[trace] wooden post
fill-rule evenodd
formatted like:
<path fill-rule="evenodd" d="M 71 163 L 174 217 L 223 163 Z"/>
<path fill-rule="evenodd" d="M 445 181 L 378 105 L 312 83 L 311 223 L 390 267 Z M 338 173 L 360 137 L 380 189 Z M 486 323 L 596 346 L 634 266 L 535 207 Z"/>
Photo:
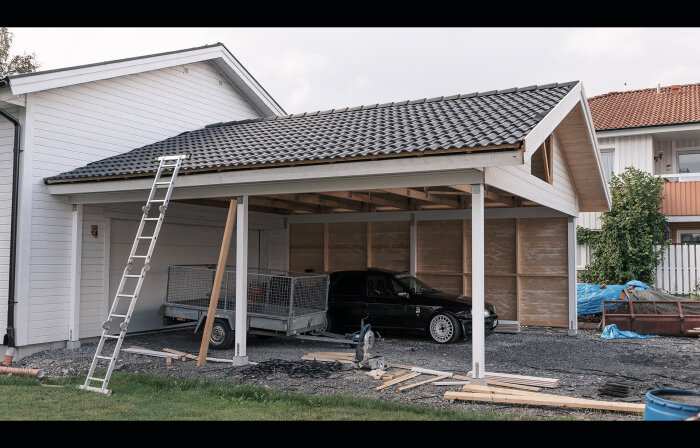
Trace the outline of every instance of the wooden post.
<path fill-rule="evenodd" d="M 520 324 L 521 318 L 521 282 L 520 278 L 521 270 L 521 251 L 520 222 L 520 218 L 515 218 L 515 247 L 516 255 L 515 253 L 516 283 L 516 319 Z"/>
<path fill-rule="evenodd" d="M 472 189 L 472 227 L 471 231 L 472 245 L 472 265 L 471 269 L 472 277 L 472 360 L 473 384 L 485 385 L 485 333 L 484 310 L 484 190 L 484 184 L 473 184 Z"/>
<path fill-rule="evenodd" d="M 368 221 L 366 224 L 366 267 L 368 268 L 372 267 L 372 242 L 371 238 L 372 232 L 372 222 Z"/>
<path fill-rule="evenodd" d="M 409 269 L 411 275 L 415 276 L 417 271 L 417 224 L 415 214 L 411 212 L 410 216 L 409 239 Z"/>
<path fill-rule="evenodd" d="M 214 321 L 227 260 L 235 222 L 236 218 L 237 199 L 232 199 L 231 198 L 219 257 L 212 291 L 201 344 L 197 363 L 197 367 L 206 364 L 206 359 L 209 343 Z"/>
<path fill-rule="evenodd" d="M 323 223 L 323 267 L 324 273 L 329 274 L 329 223 L 325 222 L 327 223 Z"/>

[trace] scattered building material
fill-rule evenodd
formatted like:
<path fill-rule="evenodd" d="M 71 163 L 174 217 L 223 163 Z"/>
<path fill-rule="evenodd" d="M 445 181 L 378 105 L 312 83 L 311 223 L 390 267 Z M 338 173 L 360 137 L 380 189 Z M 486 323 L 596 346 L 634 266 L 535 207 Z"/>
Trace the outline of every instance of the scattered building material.
<path fill-rule="evenodd" d="M 166 360 L 166 366 L 171 366 L 172 364 L 172 357 L 167 357 Z"/>
<path fill-rule="evenodd" d="M 36 377 L 40 379 L 43 378 L 44 374 L 43 370 L 39 369 L 22 368 L 12 367 L 0 366 L 0 373 L 3 374 L 22 375 L 26 375 Z"/>
<path fill-rule="evenodd" d="M 195 362 L 198 358 L 197 356 L 176 350 L 168 348 L 163 348 L 162 350 L 166 352 L 172 353 L 178 355 L 182 358 L 183 361 L 187 359 L 195 360 Z"/>
<path fill-rule="evenodd" d="M 432 385 L 437 386 L 460 386 L 462 385 L 469 384 L 469 381 L 460 380 L 458 381 L 436 381 L 432 383 Z"/>
<path fill-rule="evenodd" d="M 175 358 L 174 353 L 172 353 L 147 349 L 128 348 L 126 349 L 122 349 L 122 351 L 130 353 L 134 353 L 149 356 L 161 357 L 166 358 Z M 215 358 L 211 357 L 207 357 L 206 360 L 210 362 L 233 363 L 232 359 Z"/>
<path fill-rule="evenodd" d="M 412 367 L 410 370 L 414 372 L 418 372 L 426 374 L 439 376 L 452 377 L 454 373 L 434 370 L 417 367 Z"/>
<path fill-rule="evenodd" d="M 421 372 L 410 372 L 405 375 L 398 377 L 387 382 L 377 387 L 373 388 L 373 390 L 378 391 L 390 386 L 394 385 L 399 383 L 421 375 Z"/>
<path fill-rule="evenodd" d="M 444 398 L 450 400 L 460 400 L 497 403 L 520 404 L 559 407 L 593 409 L 644 414 L 645 404 L 612 402 L 595 400 L 581 399 L 570 397 L 560 397 L 554 398 L 548 394 L 543 397 L 539 397 L 534 394 L 528 396 L 523 395 L 459 392 L 448 391 L 444 393 Z"/>
<path fill-rule="evenodd" d="M 429 383 L 438 381 L 449 377 L 449 375 L 442 375 L 436 377 L 425 380 L 415 383 L 410 384 L 402 387 L 397 388 L 396 391 L 402 391 L 410 389 Z"/>
<path fill-rule="evenodd" d="M 497 381 L 497 382 L 539 387 L 553 388 L 558 387 L 560 383 L 560 379 L 551 378 L 527 376 L 511 374 L 487 372 L 485 374 L 485 378 L 487 382 Z M 471 376 L 473 372 L 469 371 L 467 375 Z"/>
<path fill-rule="evenodd" d="M 495 333 L 501 333 L 516 334 L 521 332 L 520 325 L 518 321 L 508 321 L 500 320 L 497 326 L 494 330 Z"/>
<path fill-rule="evenodd" d="M 604 301 L 602 321 L 603 328 L 614 323 L 620 330 L 646 334 L 665 336 L 695 336 L 691 331 L 700 324 L 700 302 L 691 300 L 682 300 L 678 297 L 656 290 L 646 291 L 624 291 L 627 296 L 625 300 L 608 300 Z"/>
<path fill-rule="evenodd" d="M 342 370 L 343 366 L 339 363 L 321 362 L 313 361 L 290 361 L 279 359 L 273 359 L 262 362 L 236 370 L 236 374 L 248 378 L 258 378 L 274 374 L 283 373 L 292 378 L 328 378 L 333 374 Z"/>
<path fill-rule="evenodd" d="M 606 395 L 623 398 L 631 396 L 630 395 L 633 387 L 628 384 L 617 383 L 611 382 L 606 382 L 602 387 L 598 389 L 600 395 Z"/>

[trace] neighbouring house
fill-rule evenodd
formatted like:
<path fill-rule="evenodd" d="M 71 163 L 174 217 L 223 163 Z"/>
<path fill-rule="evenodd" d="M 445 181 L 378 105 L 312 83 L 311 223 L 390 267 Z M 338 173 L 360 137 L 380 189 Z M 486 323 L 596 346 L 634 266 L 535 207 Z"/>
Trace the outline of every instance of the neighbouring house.
<path fill-rule="evenodd" d="M 175 187 L 146 281 L 129 328 L 131 332 L 164 328 L 159 311 L 164 302 L 168 265 L 217 263 L 229 198 L 238 198 L 238 222 L 235 239 L 248 249 L 230 251 L 229 263 L 244 271 L 248 267 L 325 272 L 373 266 L 410 271 L 442 290 L 472 295 L 476 312 L 483 299 L 494 303 L 502 319 L 524 325 L 561 327 L 576 335 L 575 219 L 581 211 L 598 212 L 609 209 L 610 201 L 585 92 L 580 81 L 287 115 L 221 44 L 196 49 L 8 78 L 0 89 L 0 107 L 19 117 L 22 127 L 14 304 L 2 299 L 2 328 L 8 328 L 20 356 L 51 347 L 75 346 L 98 335 L 122 273 L 157 165 L 156 156 L 188 153 Z M 4 183 L 10 185 L 13 126 L 4 124 L 0 131 Z M 484 374 L 484 340 L 474 336 L 474 371 Z M 246 356 L 245 332 L 236 332 L 237 354 Z M 3 265 L 8 265 L 9 250 L 3 245 Z"/>
<path fill-rule="evenodd" d="M 671 243 L 700 243 L 700 84 L 688 84 L 609 93 L 593 97 L 588 99 L 606 177 L 623 172 L 628 165 L 665 179 L 662 211 L 666 215 L 669 223 L 668 234 Z M 666 258 L 666 263 L 658 273 L 657 286 L 675 291 L 675 280 L 668 278 L 677 274 L 681 291 L 689 292 L 693 278 L 697 278 L 700 257 L 694 246 L 686 247 L 672 247 Z M 578 225 L 592 229 L 600 229 L 600 212 L 584 212 L 579 215 Z M 577 269 L 583 269 L 590 259 L 590 248 L 581 247 Z M 678 263 L 669 267 L 668 261 L 677 259 Z M 661 282 L 666 275 L 665 283 Z"/>

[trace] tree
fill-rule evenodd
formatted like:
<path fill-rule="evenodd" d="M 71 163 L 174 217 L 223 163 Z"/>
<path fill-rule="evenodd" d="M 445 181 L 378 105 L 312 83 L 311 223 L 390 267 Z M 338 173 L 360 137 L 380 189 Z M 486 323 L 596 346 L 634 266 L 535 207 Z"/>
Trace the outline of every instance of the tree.
<path fill-rule="evenodd" d="M 14 35 L 5 27 L 0 27 L 0 78 L 15 74 L 21 74 L 35 71 L 41 66 L 37 60 L 35 53 L 18 55 L 10 56 L 10 49 Z"/>
<path fill-rule="evenodd" d="M 654 283 L 654 271 L 661 260 L 663 251 L 668 245 L 665 236 L 667 221 L 665 215 L 659 212 L 663 198 L 663 179 L 629 166 L 620 176 L 613 176 L 610 182 L 612 205 L 610 210 L 601 214 L 602 228 L 598 231 L 578 227 L 578 244 L 589 244 L 593 246 L 593 259 L 585 271 L 580 272 L 580 281 L 596 284 L 623 284 L 635 279 L 648 284 Z M 661 245 L 658 250 L 654 250 L 654 245 Z"/>

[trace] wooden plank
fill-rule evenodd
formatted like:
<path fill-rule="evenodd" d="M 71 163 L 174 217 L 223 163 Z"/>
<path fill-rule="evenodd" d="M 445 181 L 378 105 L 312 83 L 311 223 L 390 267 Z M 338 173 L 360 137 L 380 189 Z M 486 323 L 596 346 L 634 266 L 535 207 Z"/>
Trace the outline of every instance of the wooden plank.
<path fill-rule="evenodd" d="M 198 358 L 197 356 L 193 355 L 183 352 L 168 348 L 163 348 L 162 350 L 166 352 L 172 353 L 178 355 L 183 358 L 195 360 L 199 359 Z"/>
<path fill-rule="evenodd" d="M 443 376 L 439 376 L 422 381 L 401 387 L 397 388 L 396 391 L 402 391 L 414 388 L 431 382 L 435 382 L 450 377 L 447 375 L 441 375 Z"/>
<path fill-rule="evenodd" d="M 555 398 L 547 397 L 543 398 L 531 396 L 484 394 L 447 391 L 444 396 L 445 399 L 455 400 L 475 401 L 497 403 L 522 404 L 559 407 L 574 408 L 594 409 L 643 414 L 646 406 L 644 404 L 613 402 L 579 399 L 567 397 Z"/>
<path fill-rule="evenodd" d="M 368 268 L 372 267 L 372 222 L 369 220 L 366 224 L 366 267 Z"/>
<path fill-rule="evenodd" d="M 206 364 L 206 358 L 208 350 L 210 338 L 213 326 L 225 270 L 236 217 L 236 212 L 238 201 L 232 198 L 229 203 L 229 208 L 216 271 L 209 306 L 198 357 L 197 366 L 201 366 Z"/>
<path fill-rule="evenodd" d="M 499 373 L 487 372 L 485 374 L 487 381 L 491 380 L 509 383 L 513 383 L 527 385 L 534 385 L 548 387 L 558 387 L 560 380 L 553 378 L 537 377 L 520 375 Z M 471 371 L 466 374 L 469 376 L 473 373 Z"/>
<path fill-rule="evenodd" d="M 378 391 L 390 386 L 394 385 L 399 383 L 421 375 L 421 373 L 419 372 L 412 372 L 407 374 L 391 380 L 381 385 L 374 388 L 373 389 L 373 390 Z"/>
<path fill-rule="evenodd" d="M 329 242 L 329 223 L 323 223 L 323 272 L 328 273 L 329 271 L 329 246 L 328 248 Z"/>
<path fill-rule="evenodd" d="M 558 398 L 562 396 L 558 395 L 542 393 L 532 391 L 509 388 L 477 385 L 467 384 L 462 387 L 462 391 L 476 393 L 487 393 L 505 395 L 516 395 L 548 397 L 547 396 Z"/>
<path fill-rule="evenodd" d="M 439 376 L 452 377 L 453 373 L 449 372 L 445 372 L 436 370 L 428 369 L 417 367 L 413 367 L 412 366 L 411 371 L 427 374 Z"/>

